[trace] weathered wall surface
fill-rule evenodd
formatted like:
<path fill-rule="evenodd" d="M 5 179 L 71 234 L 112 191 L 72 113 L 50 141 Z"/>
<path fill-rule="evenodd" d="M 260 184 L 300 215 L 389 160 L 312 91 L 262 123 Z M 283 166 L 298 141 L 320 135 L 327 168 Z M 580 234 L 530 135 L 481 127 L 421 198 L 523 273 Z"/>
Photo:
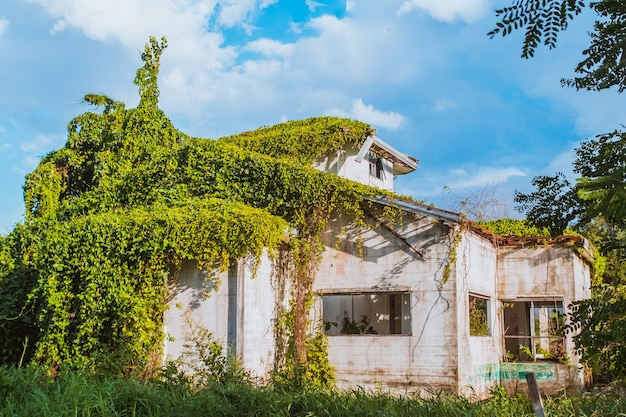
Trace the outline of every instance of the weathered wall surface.
<path fill-rule="evenodd" d="M 567 302 L 574 300 L 576 295 L 576 288 L 581 288 L 587 285 L 582 269 L 574 270 L 574 264 L 582 262 L 572 248 L 553 245 L 552 246 L 520 247 L 502 247 L 498 249 L 498 270 L 500 275 L 498 288 L 501 299 L 518 299 L 542 297 L 546 298 L 555 297 L 561 297 Z"/>
<path fill-rule="evenodd" d="M 519 247 L 503 247 L 498 249 L 498 291 L 502 300 L 562 300 L 566 313 L 570 303 L 576 300 L 590 298 L 590 266 L 577 253 L 574 247 L 555 245 L 523 248 Z M 501 373 L 503 381 L 509 387 L 513 384 L 525 384 L 524 369 L 541 366 L 551 371 L 541 371 L 542 377 L 537 379 L 539 387 L 545 392 L 553 392 L 574 386 L 583 386 L 583 372 L 578 368 L 579 358 L 574 353 L 574 345 L 571 334 L 565 333 L 565 349 L 568 353 L 568 365 L 540 360 L 534 363 L 502 364 L 509 367 L 514 366 L 521 367 L 524 381 L 518 382 L 519 377 L 509 376 L 516 374 L 507 371 Z"/>
<path fill-rule="evenodd" d="M 315 162 L 313 165 L 316 169 L 335 174 L 341 177 L 346 178 L 364 184 L 391 191 L 393 191 L 394 179 L 392 172 L 393 165 L 390 161 L 383 159 L 383 166 L 384 174 L 380 179 L 370 175 L 368 159 L 364 158 L 359 162 L 355 161 L 358 154 L 359 149 L 353 146 L 346 145 L 344 148 Z"/>
<path fill-rule="evenodd" d="M 513 393 L 522 391 L 528 393 L 528 386 L 526 380 L 526 374 L 530 372 L 534 372 L 537 384 L 542 394 L 554 395 L 579 386 L 579 373 L 576 366 L 552 362 L 535 362 L 513 363 L 502 363 L 500 366 L 500 383 L 509 393 Z"/>
<path fill-rule="evenodd" d="M 334 367 L 339 387 L 380 387 L 392 389 L 397 392 L 411 392 L 431 390 L 455 390 L 457 381 L 457 334 L 455 280 L 451 278 L 445 285 L 441 280 L 451 244 L 450 229 L 430 217 L 406 217 L 403 227 L 397 230 L 398 237 L 381 225 L 372 230 L 353 230 L 341 219 L 335 219 L 323 241 L 327 247 L 317 274 L 314 289 L 319 294 L 335 294 L 361 292 L 409 292 L 411 307 L 411 331 L 409 335 L 345 335 L 329 336 L 329 360 Z M 346 235 L 338 243 L 332 231 L 341 230 L 344 226 L 348 227 Z"/>
<path fill-rule="evenodd" d="M 573 283 L 572 300 L 578 300 L 589 299 L 591 296 L 591 285 L 590 281 L 591 273 L 591 265 L 580 257 L 576 256 L 572 256 L 574 282 Z"/>
<path fill-rule="evenodd" d="M 372 308 L 372 320 L 391 320 L 382 313 L 392 302 L 379 294 L 393 294 L 401 316 L 389 334 L 371 334 L 349 335 L 336 331 L 328 337 L 330 364 L 335 368 L 338 388 L 387 389 L 397 393 L 430 393 L 442 390 L 483 398 L 495 384 L 505 384 L 508 388 L 524 386 L 525 372 L 536 371 L 541 389 L 549 392 L 576 383 L 578 377 L 577 358 L 571 355 L 571 366 L 546 361 L 531 363 L 503 363 L 506 353 L 504 344 L 503 301 L 559 299 L 566 306 L 572 301 L 589 297 L 589 265 L 570 247 L 551 246 L 529 247 L 496 247 L 488 240 L 470 231 L 459 231 L 431 217 L 407 214 L 401 226 L 391 229 L 369 217 L 372 229 L 357 228 L 344 218 L 333 219 L 323 236 L 326 249 L 322 256 L 313 289 L 319 296 L 313 308 L 316 324 L 323 325 L 323 296 L 340 295 L 332 302 L 341 306 L 345 295 L 376 295 L 370 299 L 381 304 Z M 274 262 L 264 256 L 255 277 L 242 261 L 237 267 L 212 279 L 194 263 L 185 263 L 179 273 L 170 280 L 170 308 L 164 316 L 168 338 L 164 353 L 173 360 L 183 354 L 184 336 L 198 326 L 206 328 L 235 353 L 244 366 L 258 376 L 266 376 L 274 367 L 276 347 L 276 324 L 281 312 L 288 305 L 289 289 Z M 488 299 L 489 335 L 469 335 L 469 295 Z M 456 260 L 445 283 L 444 274 L 451 250 L 455 250 Z M 456 246 L 452 243 L 457 232 L 463 237 Z M 573 345 L 569 335 L 565 345 L 571 351 Z"/>
<path fill-rule="evenodd" d="M 271 260 L 264 255 L 255 276 L 243 261 L 236 267 L 215 277 L 198 268 L 196 262 L 185 262 L 180 271 L 171 278 L 169 284 L 171 299 L 164 317 L 166 339 L 164 351 L 166 359 L 177 359 L 185 353 L 184 344 L 191 334 L 200 327 L 206 329 L 232 353 L 236 354 L 243 366 L 257 376 L 264 377 L 273 369 L 275 346 L 275 329 L 277 305 L 283 301 L 278 299 Z"/>
<path fill-rule="evenodd" d="M 165 359 L 177 359 L 185 353 L 184 345 L 186 340 L 190 340 L 193 332 L 201 327 L 210 331 L 216 339 L 227 341 L 230 332 L 231 336 L 236 329 L 231 328 L 229 333 L 229 306 L 232 302 L 229 298 L 229 293 L 228 289 L 233 280 L 233 273 L 224 272 L 216 276 L 210 276 L 208 271 L 204 269 L 199 269 L 196 262 L 185 262 L 179 271 L 170 278 L 168 284 L 168 309 L 164 314 L 164 325 L 166 336 L 164 351 Z M 221 280 L 221 286 L 215 287 Z"/>
<path fill-rule="evenodd" d="M 502 325 L 498 316 L 499 301 L 497 291 L 496 249 L 491 242 L 473 233 L 466 231 L 458 247 L 456 269 L 457 286 L 458 290 L 456 300 L 458 306 L 457 319 L 459 323 L 458 340 L 459 371 L 458 386 L 459 394 L 481 398 L 486 397 L 492 387 L 499 383 L 498 373 L 499 365 L 502 356 Z M 489 335 L 470 336 L 469 308 L 469 298 L 470 294 L 488 299 Z"/>

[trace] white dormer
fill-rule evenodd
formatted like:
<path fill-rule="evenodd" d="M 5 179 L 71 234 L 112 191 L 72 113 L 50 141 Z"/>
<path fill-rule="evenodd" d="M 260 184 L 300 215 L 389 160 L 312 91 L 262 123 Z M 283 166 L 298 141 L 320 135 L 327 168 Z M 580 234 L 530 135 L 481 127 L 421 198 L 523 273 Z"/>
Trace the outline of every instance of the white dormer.
<path fill-rule="evenodd" d="M 361 147 L 351 144 L 347 144 L 341 149 L 316 161 L 313 166 L 322 171 L 333 173 L 345 178 L 364 184 L 387 190 L 393 191 L 394 177 L 414 171 L 417 166 L 418 160 L 393 148 L 376 136 L 372 135 L 368 137 Z"/>

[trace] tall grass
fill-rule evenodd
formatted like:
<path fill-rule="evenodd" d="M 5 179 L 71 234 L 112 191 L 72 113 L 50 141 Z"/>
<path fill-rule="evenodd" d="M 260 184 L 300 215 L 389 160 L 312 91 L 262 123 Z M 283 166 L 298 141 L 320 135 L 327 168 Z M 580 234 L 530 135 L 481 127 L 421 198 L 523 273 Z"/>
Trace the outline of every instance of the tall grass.
<path fill-rule="evenodd" d="M 245 380 L 209 383 L 200 388 L 193 388 L 189 384 L 154 380 L 142 381 L 113 376 L 103 376 L 71 372 L 61 373 L 54 380 L 37 368 L 19 369 L 0 367 L 0 416 L 73 416 L 178 416 L 356 416 L 533 416 L 530 400 L 521 395 L 510 397 L 497 389 L 491 399 L 480 402 L 472 402 L 466 399 L 443 393 L 428 399 L 412 398 L 399 398 L 383 393 L 369 393 L 359 390 L 340 392 L 309 389 L 292 390 L 282 387 L 263 386 L 258 387 Z M 626 404 L 623 391 L 544 399 L 547 416 L 626 416 Z"/>

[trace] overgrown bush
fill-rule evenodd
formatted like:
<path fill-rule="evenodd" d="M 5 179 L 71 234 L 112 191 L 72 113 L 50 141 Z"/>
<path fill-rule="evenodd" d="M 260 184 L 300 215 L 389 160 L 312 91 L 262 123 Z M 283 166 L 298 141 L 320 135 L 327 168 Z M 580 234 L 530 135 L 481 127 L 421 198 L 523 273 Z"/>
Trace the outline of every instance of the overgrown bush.
<path fill-rule="evenodd" d="M 158 106 L 157 74 L 166 42 L 151 38 L 142 55 L 144 66 L 138 69 L 135 79 L 141 100 L 135 109 L 127 109 L 124 104 L 101 95 L 87 94 L 84 101 L 100 110 L 77 115 L 69 124 L 66 146 L 45 156 L 23 185 L 26 220 L 0 241 L 0 364 L 35 363 L 45 366 L 50 373 L 74 369 L 148 376 L 159 364 L 163 339 L 162 323 L 167 279 L 183 260 L 193 260 L 227 269 L 232 262 L 245 257 L 257 260 L 266 249 L 272 257 L 281 247 L 290 252 L 290 274 L 280 278 L 293 281 L 292 319 L 282 335 L 292 340 L 293 354 L 279 353 L 293 362 L 292 369 L 305 369 L 300 375 L 320 375 L 318 381 L 332 379 L 318 359 L 315 370 L 308 370 L 308 359 L 322 356 L 323 343 L 309 343 L 308 313 L 313 280 L 321 249 L 320 237 L 332 213 L 337 210 L 359 221 L 373 198 L 386 192 L 311 168 L 312 161 L 349 143 L 362 144 L 371 132 L 370 125 L 347 119 L 323 117 L 285 123 L 216 140 L 193 138 L 176 129 Z"/>

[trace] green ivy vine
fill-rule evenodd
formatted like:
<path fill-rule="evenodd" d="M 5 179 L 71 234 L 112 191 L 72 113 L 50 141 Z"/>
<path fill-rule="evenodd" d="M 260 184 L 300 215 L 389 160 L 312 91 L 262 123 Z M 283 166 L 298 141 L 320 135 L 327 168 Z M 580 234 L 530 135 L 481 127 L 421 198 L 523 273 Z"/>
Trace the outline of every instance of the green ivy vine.
<path fill-rule="evenodd" d="M 293 304 L 289 326 L 284 333 L 293 349 L 292 363 L 323 381 L 332 381 L 329 367 L 323 361 L 325 341 L 309 333 L 308 312 L 311 303 L 313 281 L 322 249 L 320 237 L 333 213 L 341 211 L 363 226 L 364 211 L 374 205 L 369 201 L 385 192 L 313 169 L 311 162 L 350 143 L 362 144 L 371 132 L 370 126 L 354 120 L 324 117 L 289 122 L 215 140 L 190 137 L 175 128 L 158 106 L 157 78 L 161 55 L 168 43 L 151 38 L 142 55 L 144 63 L 133 80 L 139 89 L 140 101 L 134 110 L 104 95 L 85 95 L 85 104 L 96 107 L 69 122 L 66 146 L 45 156 L 34 171 L 27 175 L 24 190 L 26 220 L 0 241 L 0 363 L 17 363 L 23 360 L 47 366 L 53 372 L 64 369 L 108 370 L 125 373 L 146 373 L 157 363 L 163 340 L 162 323 L 168 276 L 187 258 L 227 269 L 232 262 L 245 256 L 258 260 L 264 250 L 275 256 L 288 252 Z"/>
<path fill-rule="evenodd" d="M 539 228 L 533 225 L 527 220 L 512 219 L 506 218 L 497 220 L 485 222 L 476 222 L 480 225 L 492 232 L 500 236 L 517 236 L 521 237 L 528 236 L 546 236 L 546 242 L 552 238 L 549 228 Z M 592 273 L 591 280 L 594 287 L 602 285 L 602 277 L 606 268 L 606 258 L 596 247 L 592 247 L 592 252 L 591 269 Z M 578 253 L 583 259 L 587 257 L 586 252 L 587 250 L 582 244 L 577 247 Z M 582 236 L 579 232 L 571 229 L 565 229 L 563 235 Z"/>

